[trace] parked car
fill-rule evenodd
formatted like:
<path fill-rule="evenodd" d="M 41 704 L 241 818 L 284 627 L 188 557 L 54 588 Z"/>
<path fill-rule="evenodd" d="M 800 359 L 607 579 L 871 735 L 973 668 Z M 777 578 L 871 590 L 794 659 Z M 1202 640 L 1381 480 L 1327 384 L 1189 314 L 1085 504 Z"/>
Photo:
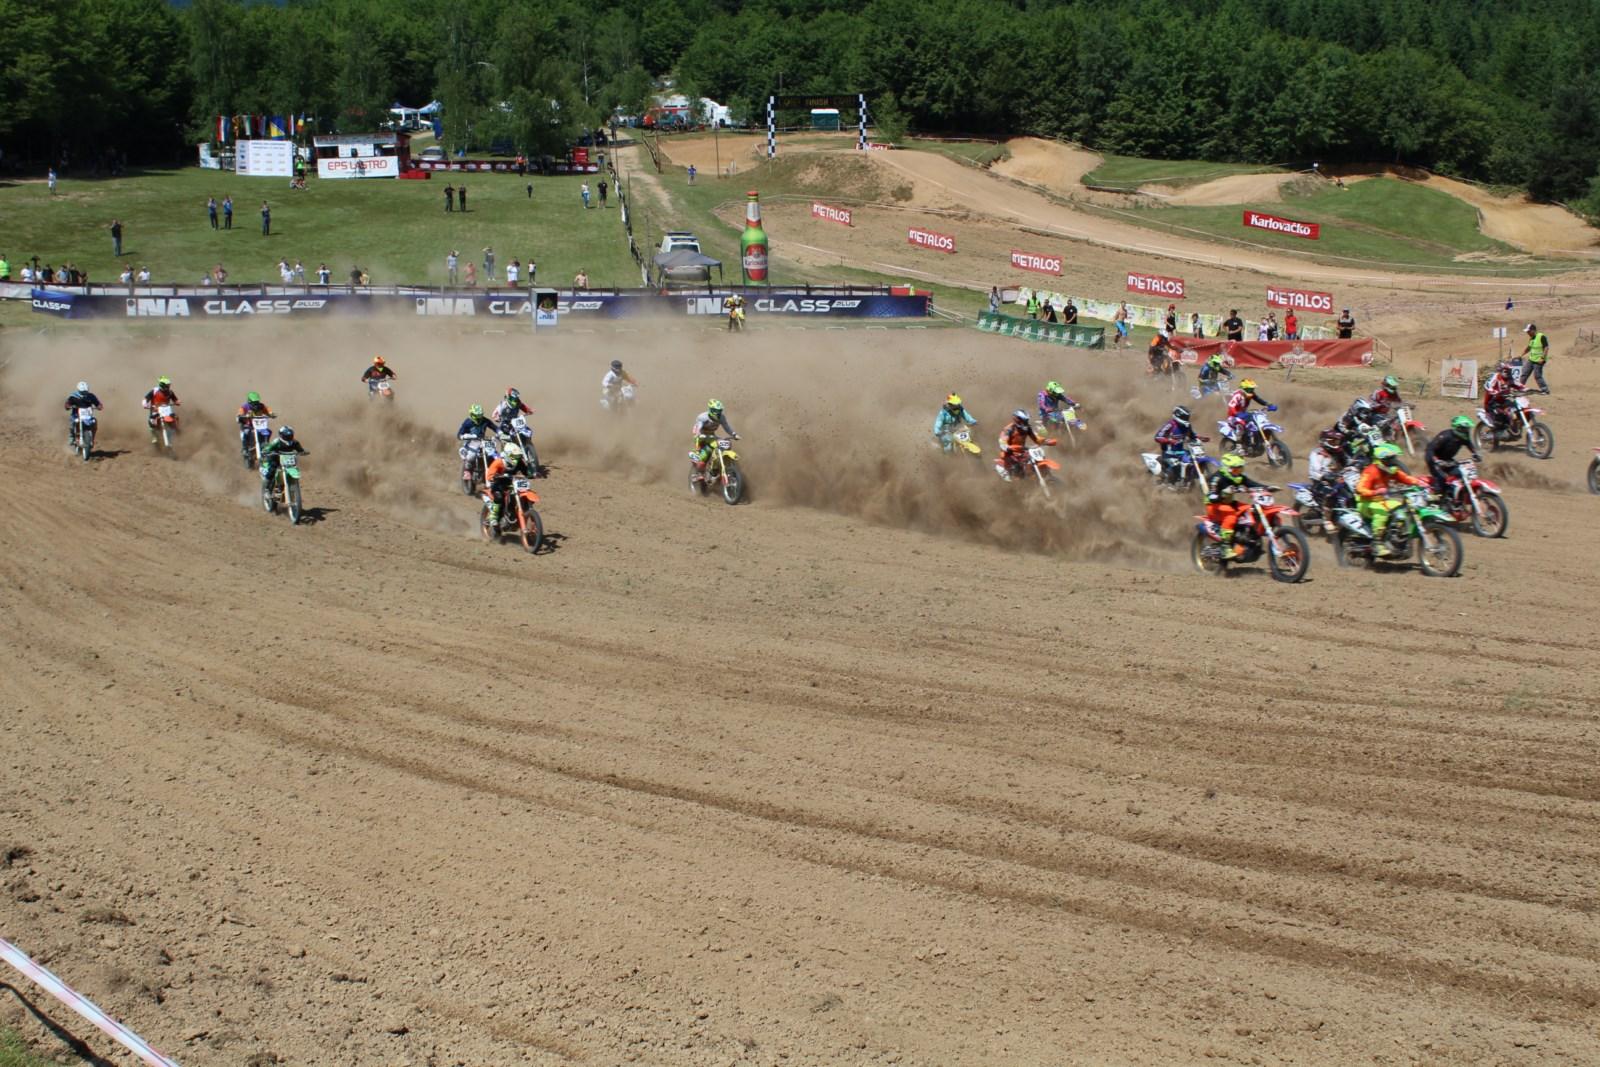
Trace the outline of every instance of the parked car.
<path fill-rule="evenodd" d="M 687 249 L 696 252 L 700 252 L 701 248 L 697 238 L 691 231 L 668 231 L 663 237 L 658 251 L 664 253 Z"/>
<path fill-rule="evenodd" d="M 441 161 L 445 160 L 446 156 L 444 149 L 440 146 L 435 145 L 424 148 L 420 153 L 419 158 L 423 160 L 434 161 Z"/>

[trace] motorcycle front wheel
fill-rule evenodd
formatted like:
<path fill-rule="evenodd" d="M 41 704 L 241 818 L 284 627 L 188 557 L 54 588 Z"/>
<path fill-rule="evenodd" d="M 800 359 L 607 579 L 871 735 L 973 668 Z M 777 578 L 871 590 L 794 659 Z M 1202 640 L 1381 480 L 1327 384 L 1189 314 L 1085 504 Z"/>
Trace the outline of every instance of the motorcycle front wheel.
<path fill-rule="evenodd" d="M 1292 465 L 1292 454 L 1287 445 L 1274 437 L 1267 440 L 1265 446 L 1265 453 L 1269 466 L 1287 468 Z"/>
<path fill-rule="evenodd" d="M 1224 574 L 1227 566 L 1221 555 L 1222 550 L 1221 546 L 1203 533 L 1197 531 L 1194 535 L 1191 546 L 1191 561 L 1200 573 L 1215 576 Z"/>
<path fill-rule="evenodd" d="M 94 431 L 86 429 L 80 432 L 78 445 L 81 458 L 85 463 L 90 459 L 93 449 Z"/>
<path fill-rule="evenodd" d="M 289 478 L 286 493 L 286 500 L 289 517 L 292 524 L 298 525 L 302 517 L 301 493 L 298 481 Z"/>
<path fill-rule="evenodd" d="M 1424 574 L 1433 577 L 1453 577 L 1458 573 L 1463 562 L 1464 550 L 1459 534 L 1450 527 L 1428 523 L 1419 530 L 1416 538 L 1419 564 Z"/>
<path fill-rule="evenodd" d="M 1310 566 L 1310 546 L 1305 534 L 1295 527 L 1281 527 L 1274 532 L 1279 542 L 1280 552 L 1275 554 L 1268 548 L 1268 560 L 1270 573 L 1276 581 L 1291 583 L 1298 583 L 1304 579 Z"/>
<path fill-rule="evenodd" d="M 541 517 L 535 509 L 524 506 L 522 510 L 522 525 L 520 531 L 521 542 L 526 551 L 531 554 L 536 554 L 542 545 L 544 534 Z"/>
<path fill-rule="evenodd" d="M 475 479 L 472 475 L 464 473 L 462 477 L 462 487 L 464 495 L 470 496 L 474 495 L 475 485 Z"/>
<path fill-rule="evenodd" d="M 1592 460 L 1587 473 L 1587 482 L 1590 493 L 1600 494 L 1600 457 L 1595 458 L 1597 459 Z"/>
<path fill-rule="evenodd" d="M 742 473 L 736 465 L 728 463 L 725 469 L 725 479 L 721 489 L 722 496 L 727 504 L 736 505 L 741 501 L 743 494 L 743 486 Z"/>
<path fill-rule="evenodd" d="M 1504 537 L 1509 525 L 1509 508 L 1503 499 L 1495 494 L 1483 493 L 1478 496 L 1478 512 L 1473 516 L 1472 523 L 1473 532 L 1480 537 L 1489 538 Z"/>
<path fill-rule="evenodd" d="M 1553 431 L 1543 423 L 1535 420 L 1529 422 L 1526 435 L 1525 448 L 1528 455 L 1536 459 L 1549 459 L 1553 453 L 1554 442 Z"/>

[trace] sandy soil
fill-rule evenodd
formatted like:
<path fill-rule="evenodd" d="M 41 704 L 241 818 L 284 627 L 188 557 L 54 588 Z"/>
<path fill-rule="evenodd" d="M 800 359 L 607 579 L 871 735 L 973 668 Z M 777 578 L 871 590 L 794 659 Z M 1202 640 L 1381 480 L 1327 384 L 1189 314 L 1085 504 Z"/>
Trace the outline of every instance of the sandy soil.
<path fill-rule="evenodd" d="M 1514 509 L 1509 541 L 1471 541 L 1460 580 L 1338 571 L 1321 550 L 1308 586 L 1283 587 L 1254 572 L 1220 583 L 1187 572 L 1182 547 L 1193 503 L 1150 495 L 1135 457 L 1172 399 L 1114 360 L 959 332 L 558 335 L 531 354 L 515 340 L 342 327 L 308 332 L 260 323 L 254 331 L 64 335 L 4 343 L 0 619 L 7 798 L 0 815 L 6 933 L 185 1064 L 1062 1064 L 1238 1062 L 1594 1063 L 1600 951 L 1594 916 L 1600 843 L 1600 618 L 1592 609 L 1592 498 L 1579 491 L 1600 373 L 1584 362 L 1563 367 L 1555 461 L 1494 460 Z M 553 476 L 543 489 L 555 550 L 537 558 L 477 541 L 448 436 L 462 410 L 513 380 L 530 393 Z M 928 413 L 948 388 L 961 388 L 990 431 L 1048 375 L 1084 399 L 1092 432 L 1066 460 L 1069 491 L 1048 504 L 924 449 Z M 230 405 L 253 386 L 300 427 L 312 524 L 296 529 L 260 513 L 231 435 Z M 738 428 L 755 499 L 737 509 L 690 498 L 683 486 L 686 421 L 714 389 Z M 179 461 L 155 459 L 140 440 L 136 398 L 157 371 L 174 375 L 188 414 Z M 54 398 L 82 374 L 111 402 L 96 463 L 66 458 Z M 617 354 L 644 383 L 639 417 L 618 428 L 595 422 L 596 379 Z M 1312 383 L 1274 387 L 1298 450 L 1348 397 Z M 354 381 L 362 353 L 387 344 L 404 377 L 394 411 L 369 408 Z M 7 997 L 0 1021 L 43 1034 Z"/>
<path fill-rule="evenodd" d="M 1005 146 L 1010 154 L 1008 158 L 996 162 L 989 169 L 1006 177 L 1040 186 L 1059 196 L 1070 197 L 1084 193 L 1081 178 L 1101 164 L 1102 156 L 1075 146 L 1038 138 L 1024 137 L 1008 140 Z"/>
<path fill-rule="evenodd" d="M 764 129 L 755 133 L 722 131 L 715 135 L 704 133 L 665 136 L 660 143 L 664 158 L 679 168 L 695 165 L 698 172 L 709 177 L 720 172 L 742 173 L 766 159 L 767 141 Z M 818 131 L 779 136 L 778 151 L 785 155 L 795 152 L 846 151 L 856 148 L 858 134 L 853 129 L 834 133 Z"/>
<path fill-rule="evenodd" d="M 1141 187 L 1140 193 L 1160 198 L 1163 203 L 1176 206 L 1213 206 L 1233 204 L 1280 202 L 1282 185 L 1294 177 L 1281 173 L 1235 175 L 1216 179 L 1185 188 L 1176 189 L 1158 184 Z"/>

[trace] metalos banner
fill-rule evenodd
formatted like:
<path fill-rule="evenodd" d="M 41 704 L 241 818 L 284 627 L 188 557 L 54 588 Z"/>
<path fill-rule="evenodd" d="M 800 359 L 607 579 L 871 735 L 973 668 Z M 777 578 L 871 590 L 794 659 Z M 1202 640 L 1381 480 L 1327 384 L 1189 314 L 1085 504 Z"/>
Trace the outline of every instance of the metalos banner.
<path fill-rule="evenodd" d="M 920 247 L 936 251 L 953 254 L 956 250 L 955 236 L 926 230 L 912 226 L 908 231 L 908 243 Z"/>
<path fill-rule="evenodd" d="M 852 226 L 852 210 L 848 208 L 840 208 L 820 202 L 813 201 L 811 205 L 811 213 L 814 218 L 840 223 L 846 226 Z"/>
<path fill-rule="evenodd" d="M 1059 256 L 1035 253 L 1013 249 L 1010 253 L 1011 265 L 1016 269 L 1057 276 L 1063 274 L 1063 259 Z"/>
<path fill-rule="evenodd" d="M 1330 293 L 1269 286 L 1267 290 L 1267 302 L 1270 306 L 1331 314 L 1333 310 L 1333 299 Z"/>
<path fill-rule="evenodd" d="M 1131 292 L 1154 295 L 1174 299 L 1182 299 L 1186 296 L 1184 279 L 1131 272 L 1128 271 L 1126 289 Z"/>

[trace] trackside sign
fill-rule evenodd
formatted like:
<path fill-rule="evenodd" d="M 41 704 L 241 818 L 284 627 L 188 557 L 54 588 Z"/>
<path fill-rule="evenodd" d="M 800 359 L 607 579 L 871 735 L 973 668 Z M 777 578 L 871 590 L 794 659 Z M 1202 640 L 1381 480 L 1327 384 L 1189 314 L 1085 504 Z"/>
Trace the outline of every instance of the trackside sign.
<path fill-rule="evenodd" d="M 1182 299 L 1186 296 L 1184 279 L 1130 272 L 1127 275 L 1127 291 L 1142 294 L 1154 295 L 1174 299 Z"/>
<path fill-rule="evenodd" d="M 927 230 L 911 226 L 908 230 L 908 243 L 920 247 L 936 251 L 953 254 L 956 250 L 956 241 L 954 236 Z"/>
<path fill-rule="evenodd" d="M 1333 309 L 1333 299 L 1331 293 L 1293 289 L 1268 286 L 1267 291 L 1267 303 L 1271 306 L 1297 310 L 1331 314 Z"/>
<path fill-rule="evenodd" d="M 835 222 L 848 226 L 852 226 L 852 209 L 837 207 L 819 202 L 811 202 L 811 213 L 813 217 L 821 220 Z"/>
<path fill-rule="evenodd" d="M 1320 224 L 1294 220 L 1245 209 L 1243 213 L 1243 226 L 1256 228 L 1312 240 L 1320 239 Z"/>
<path fill-rule="evenodd" d="M 1057 276 L 1061 276 L 1063 272 L 1063 262 L 1060 256 L 1035 253 L 1013 249 L 1010 254 L 1011 265 L 1016 269 Z"/>

